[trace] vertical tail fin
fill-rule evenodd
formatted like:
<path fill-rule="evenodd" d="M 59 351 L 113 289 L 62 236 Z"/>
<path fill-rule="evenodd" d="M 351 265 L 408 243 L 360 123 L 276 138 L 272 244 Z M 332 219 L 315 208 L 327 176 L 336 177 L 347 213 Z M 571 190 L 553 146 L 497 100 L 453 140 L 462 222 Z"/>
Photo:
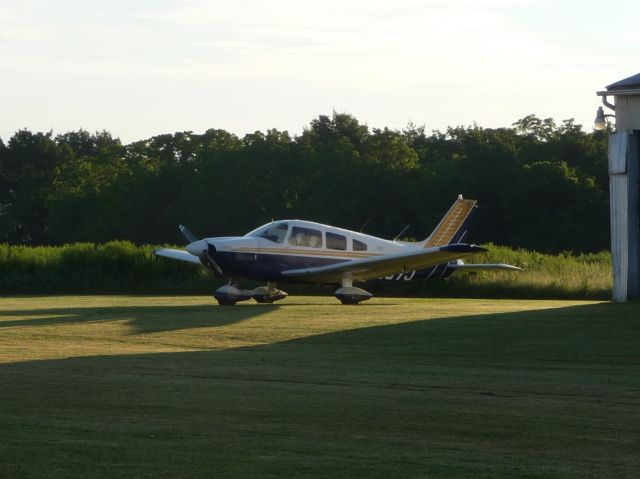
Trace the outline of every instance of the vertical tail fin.
<path fill-rule="evenodd" d="M 464 199 L 460 194 L 457 199 L 443 218 L 428 238 L 422 243 L 425 248 L 440 246 L 461 242 L 466 235 L 471 214 L 474 209 L 477 202 L 476 200 Z"/>

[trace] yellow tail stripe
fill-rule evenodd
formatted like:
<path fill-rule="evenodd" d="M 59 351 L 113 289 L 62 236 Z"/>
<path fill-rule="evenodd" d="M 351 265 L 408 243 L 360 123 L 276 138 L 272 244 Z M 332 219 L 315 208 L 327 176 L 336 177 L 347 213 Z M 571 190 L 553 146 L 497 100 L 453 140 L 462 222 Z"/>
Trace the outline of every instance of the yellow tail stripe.
<path fill-rule="evenodd" d="M 474 208 L 477 202 L 476 200 L 462 199 L 458 199 L 453 205 L 440 223 L 426 242 L 425 247 L 432 247 L 445 245 L 449 244 L 451 240 Z"/>

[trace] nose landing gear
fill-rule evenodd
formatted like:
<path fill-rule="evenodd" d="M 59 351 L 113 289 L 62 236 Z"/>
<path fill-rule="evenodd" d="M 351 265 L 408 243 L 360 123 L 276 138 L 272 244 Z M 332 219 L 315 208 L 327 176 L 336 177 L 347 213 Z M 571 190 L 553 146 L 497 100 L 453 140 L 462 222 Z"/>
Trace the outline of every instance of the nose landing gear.
<path fill-rule="evenodd" d="M 248 300 L 252 298 L 259 303 L 271 303 L 285 298 L 288 294 L 281 290 L 277 289 L 275 283 L 267 283 L 267 285 L 258 287 L 252 290 L 246 290 L 240 289 L 229 281 L 229 284 L 223 286 L 214 292 L 214 297 L 220 305 L 233 305 L 239 302 Z"/>
<path fill-rule="evenodd" d="M 287 297 L 287 293 L 281 290 L 277 289 L 275 283 L 268 282 L 266 286 L 257 287 L 253 291 L 253 298 L 256 302 L 261 303 L 272 303 L 279 300 L 283 299 Z"/>
<path fill-rule="evenodd" d="M 233 305 L 238 302 L 247 300 L 252 298 L 252 291 L 239 289 L 236 285 L 232 285 L 230 281 L 229 284 L 223 286 L 217 289 L 214 293 L 214 297 L 220 305 Z"/>

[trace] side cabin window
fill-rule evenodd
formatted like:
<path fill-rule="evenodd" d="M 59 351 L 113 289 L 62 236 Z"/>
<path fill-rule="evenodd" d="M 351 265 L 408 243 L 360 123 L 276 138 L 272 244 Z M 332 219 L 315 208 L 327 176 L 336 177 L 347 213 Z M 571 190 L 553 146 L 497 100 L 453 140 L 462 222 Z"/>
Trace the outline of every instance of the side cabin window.
<path fill-rule="evenodd" d="M 318 248 L 322 248 L 322 235 L 321 231 L 313 229 L 294 226 L 289 239 L 289 244 L 293 246 L 298 246 Z"/>
<path fill-rule="evenodd" d="M 326 235 L 326 245 L 327 249 L 340 250 L 347 250 L 347 238 L 343 235 L 327 232 Z"/>
<path fill-rule="evenodd" d="M 352 244 L 353 248 L 353 251 L 367 251 L 367 244 L 358 240 L 354 239 Z"/>
<path fill-rule="evenodd" d="M 288 223 L 276 223 L 265 226 L 254 233 L 250 235 L 265 238 L 276 243 L 282 243 L 285 237 L 288 230 Z"/>

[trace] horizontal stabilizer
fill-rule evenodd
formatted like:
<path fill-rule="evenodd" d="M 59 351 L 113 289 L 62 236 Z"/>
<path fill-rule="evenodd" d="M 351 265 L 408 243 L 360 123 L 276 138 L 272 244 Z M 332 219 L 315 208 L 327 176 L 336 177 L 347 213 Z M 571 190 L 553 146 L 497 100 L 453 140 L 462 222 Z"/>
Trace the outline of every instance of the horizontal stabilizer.
<path fill-rule="evenodd" d="M 154 251 L 155 255 L 169 258 L 183 261 L 190 262 L 196 264 L 201 264 L 199 258 L 191 254 L 186 251 L 173 249 L 158 249 Z"/>
<path fill-rule="evenodd" d="M 478 272 L 490 270 L 500 270 L 519 271 L 523 271 L 523 268 L 518 267 L 506 264 L 499 263 L 501 264 L 456 264 L 448 265 L 448 268 L 458 271 L 467 272 Z"/>

